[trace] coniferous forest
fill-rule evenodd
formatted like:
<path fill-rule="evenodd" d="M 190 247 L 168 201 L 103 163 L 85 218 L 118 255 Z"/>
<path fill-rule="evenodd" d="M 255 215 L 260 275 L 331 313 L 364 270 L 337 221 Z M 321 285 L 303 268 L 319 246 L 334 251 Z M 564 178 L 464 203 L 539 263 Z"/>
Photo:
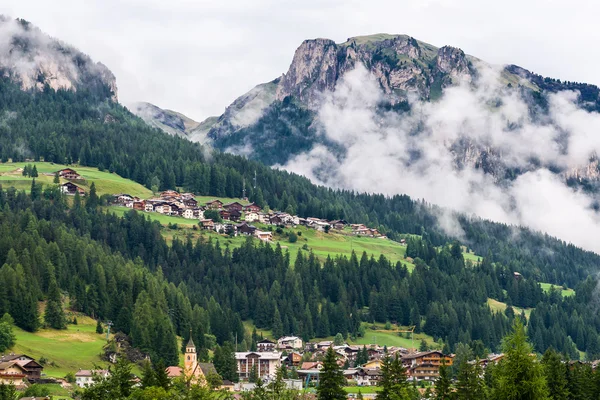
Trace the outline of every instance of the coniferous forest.
<path fill-rule="evenodd" d="M 596 273 L 600 265 L 599 256 L 545 235 L 528 230 L 459 215 L 455 217 L 465 233 L 462 243 L 484 257 L 479 265 L 464 260 L 460 245 L 437 226 L 438 207 L 400 195 L 389 197 L 319 187 L 300 176 L 272 169 L 241 157 L 218 153 L 148 127 L 124 108 L 110 101 L 108 90 L 27 92 L 2 77 L 0 81 L 0 157 L 2 161 L 31 159 L 94 166 L 160 189 L 181 188 L 201 194 L 238 197 L 246 181 L 251 201 L 304 216 L 338 218 L 379 228 L 394 240 L 400 234 L 416 234 L 407 242 L 407 256 L 414 258 L 414 271 L 381 257 L 377 259 L 358 254 L 319 261 L 313 254 L 300 252 L 292 265 L 289 254 L 277 246 L 248 242 L 240 248 L 230 249 L 215 241 L 176 240 L 168 244 L 160 233 L 161 226 L 132 211 L 121 218 L 100 210 L 101 200 L 93 192 L 84 199 L 76 196 L 71 206 L 56 188 L 33 185 L 29 195 L 7 187 L 0 191 L 0 315 L 10 313 L 18 327 L 35 332 L 43 318 L 38 312 L 38 301 L 47 302 L 46 323 L 58 329 L 65 324 L 59 311 L 68 299 L 71 308 L 101 320 L 113 321 L 115 329 L 130 336 L 133 346 L 168 365 L 178 364 L 177 334 L 187 340 L 191 332 L 203 360 L 215 346 L 237 341 L 250 350 L 256 345 L 254 336 L 247 337 L 242 322 L 251 319 L 258 328 L 274 329 L 279 334 L 299 334 L 305 339 L 337 335 L 361 335 L 361 322 L 396 322 L 430 334 L 450 353 L 461 343 L 491 351 L 502 351 L 502 339 L 516 322 L 523 323 L 535 351 L 543 354 L 550 347 L 572 359 L 600 357 L 600 317 L 594 302 L 598 295 Z M 564 298 L 559 291 L 544 292 L 538 281 L 573 287 L 577 295 Z M 508 304 L 506 312 L 495 312 L 488 305 L 488 298 Z M 528 319 L 514 310 L 513 306 L 533 309 Z M 250 185 L 256 172 L 256 188 Z"/>

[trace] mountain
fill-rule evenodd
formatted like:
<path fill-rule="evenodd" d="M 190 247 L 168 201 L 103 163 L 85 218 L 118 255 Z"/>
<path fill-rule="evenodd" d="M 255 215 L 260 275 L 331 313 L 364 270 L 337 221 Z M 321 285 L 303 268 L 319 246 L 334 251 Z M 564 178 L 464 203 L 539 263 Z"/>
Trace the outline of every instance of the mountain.
<path fill-rule="evenodd" d="M 23 90 L 43 90 L 46 85 L 54 90 L 63 89 L 79 90 L 84 89 L 94 92 L 109 92 L 112 100 L 117 101 L 117 90 L 116 79 L 112 72 L 103 64 L 93 62 L 90 57 L 71 46 L 49 36 L 23 19 L 13 19 L 0 15 L 0 75 L 7 77 L 20 85 Z"/>
<path fill-rule="evenodd" d="M 200 138 L 190 133 L 199 128 L 201 124 L 182 114 L 174 111 L 160 108 L 150 103 L 144 102 L 139 102 L 131 105 L 129 108 L 132 112 L 143 120 L 149 125 L 158 128 L 171 135 L 177 135 L 194 141 L 201 142 Z"/>
<path fill-rule="evenodd" d="M 500 107 L 508 91 L 528 105 L 532 120 L 547 124 L 549 96 L 556 93 L 574 91 L 579 92 L 578 105 L 588 112 L 600 111 L 600 92 L 597 86 L 542 77 L 518 66 L 494 67 L 452 46 L 435 47 L 406 35 L 378 34 L 351 38 L 340 44 L 328 39 L 305 40 L 297 49 L 287 72 L 273 81 L 259 85 L 233 102 L 206 133 L 209 143 L 217 149 L 246 156 L 269 164 L 286 165 L 296 157 L 324 147 L 333 159 L 344 160 L 348 152 L 344 139 L 332 137 L 324 123 L 323 108 L 330 103 L 337 90 L 345 87 L 344 82 L 350 71 L 364 67 L 367 71 L 369 79 L 373 79 L 380 92 L 372 111 L 385 123 L 391 114 L 397 115 L 400 121 L 407 116 L 413 116 L 423 108 L 422 104 L 437 104 L 447 90 L 461 85 L 472 88 L 475 92 L 488 84 L 488 69 L 493 69 L 497 75 L 498 87 L 483 100 L 492 103 L 495 97 L 500 98 L 493 107 Z M 597 156 L 562 165 L 553 161 L 545 162 L 543 156 L 534 152 L 515 165 L 511 146 L 504 147 L 488 143 L 487 138 L 473 138 L 471 133 L 444 141 L 442 151 L 450 153 L 454 160 L 454 169 L 461 170 L 467 168 L 483 171 L 499 183 L 512 180 L 528 171 L 547 168 L 569 183 L 595 189 L 600 179 Z M 326 157 L 316 171 L 316 177 L 327 183 L 328 162 Z M 419 135 L 425 131 L 422 127 L 410 128 L 414 130 L 410 135 Z M 564 145 L 558 136 L 550 145 L 559 147 Z M 421 151 L 415 148 L 410 157 L 418 156 Z M 556 131 L 565 130 L 551 121 Z M 385 127 L 398 130 L 399 125 Z M 370 99 L 358 99 L 363 102 Z"/>

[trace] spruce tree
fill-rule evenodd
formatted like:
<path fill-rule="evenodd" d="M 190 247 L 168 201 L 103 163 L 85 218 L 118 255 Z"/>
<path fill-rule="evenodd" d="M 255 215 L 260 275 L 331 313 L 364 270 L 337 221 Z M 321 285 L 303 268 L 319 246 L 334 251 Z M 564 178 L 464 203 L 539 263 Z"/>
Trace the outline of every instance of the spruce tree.
<path fill-rule="evenodd" d="M 451 382 L 451 372 L 449 367 L 443 362 L 439 369 L 439 376 L 435 383 L 435 400 L 447 400 L 451 399 L 452 395 Z"/>
<path fill-rule="evenodd" d="M 36 165 L 34 164 L 32 169 L 31 172 L 31 177 L 36 178 L 38 177 L 38 173 Z"/>
<path fill-rule="evenodd" d="M 97 321 L 96 329 L 96 333 L 99 334 L 103 334 L 104 332 L 104 330 L 102 324 L 100 320 Z"/>
<path fill-rule="evenodd" d="M 504 338 L 502 346 L 504 357 L 495 369 L 493 397 L 498 400 L 544 400 L 548 399 L 548 388 L 541 364 L 536 361 L 532 346 L 528 341 L 521 318 L 515 318 L 513 325 L 512 332 Z"/>
<path fill-rule="evenodd" d="M 60 183 L 60 179 L 59 174 L 57 171 L 54 175 L 53 183 L 55 184 L 59 184 Z"/>
<path fill-rule="evenodd" d="M 542 362 L 543 368 L 549 391 L 549 398 L 553 400 L 563 399 L 567 399 L 570 395 L 568 388 L 568 383 L 567 379 L 568 367 L 563 361 L 561 356 L 554 349 L 550 348 L 543 354 Z"/>
<path fill-rule="evenodd" d="M 317 388 L 318 400 L 344 400 L 347 396 L 343 388 L 345 384 L 345 379 L 342 372 L 337 363 L 336 353 L 331 346 L 327 351 L 323 363 L 323 367 L 320 372 L 319 377 L 319 385 Z"/>
<path fill-rule="evenodd" d="M 239 378 L 237 371 L 237 365 L 232 345 L 228 342 L 226 342 L 221 346 L 217 345 L 214 352 L 214 356 L 213 361 L 215 368 L 219 374 L 223 379 L 228 380 L 234 382 L 238 382 Z"/>
<path fill-rule="evenodd" d="M 386 356 L 383 362 L 381 370 L 381 380 L 380 385 L 382 389 L 376 398 L 383 400 L 393 400 L 408 399 L 410 398 L 409 385 L 407 381 L 406 371 L 397 352 L 394 357 Z"/>
<path fill-rule="evenodd" d="M 53 276 L 50 282 L 48 293 L 48 296 L 44 318 L 45 321 L 48 326 L 55 329 L 66 329 L 66 321 L 62 304 L 61 295 L 56 280 Z"/>
<path fill-rule="evenodd" d="M 272 327 L 272 333 L 275 338 L 279 338 L 283 336 L 283 325 L 279 311 L 279 310 L 276 306 L 273 318 Z"/>
<path fill-rule="evenodd" d="M 478 359 L 474 362 L 470 362 L 466 360 L 462 361 L 458 369 L 456 388 L 456 398 L 459 400 L 477 400 L 487 398 L 486 393 L 486 389 L 482 374 L 482 370 Z"/>

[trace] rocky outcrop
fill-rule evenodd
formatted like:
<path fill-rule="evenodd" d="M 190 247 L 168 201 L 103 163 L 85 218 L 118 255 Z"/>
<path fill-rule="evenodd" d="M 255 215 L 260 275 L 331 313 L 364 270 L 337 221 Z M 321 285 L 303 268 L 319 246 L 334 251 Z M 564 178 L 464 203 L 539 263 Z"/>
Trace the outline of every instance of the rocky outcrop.
<path fill-rule="evenodd" d="M 466 56 L 462 50 L 448 46 L 438 49 L 405 35 L 375 35 L 363 37 L 351 38 L 345 43 L 337 44 L 327 39 L 305 40 L 296 51 L 289 69 L 282 77 L 277 88 L 276 101 L 290 96 L 312 110 L 318 109 L 324 92 L 334 90 L 337 82 L 346 72 L 355 68 L 358 63 L 364 65 L 378 81 L 389 102 L 393 104 L 405 99 L 408 93 L 416 93 L 423 99 L 429 99 L 431 84 L 437 80 L 442 81 L 444 88 L 455 80 L 465 78 L 469 81 L 473 78 L 474 72 Z"/>
<path fill-rule="evenodd" d="M 134 103 L 129 108 L 133 113 L 144 120 L 148 124 L 164 131 L 172 135 L 187 137 L 189 132 L 196 128 L 199 124 L 191 119 L 179 113 L 170 110 L 166 110 L 146 102 Z"/>
<path fill-rule="evenodd" d="M 98 93 L 106 93 L 113 101 L 117 101 L 117 88 L 115 76 L 104 64 L 92 62 L 91 58 L 76 49 L 46 35 L 27 21 L 0 16 L 0 71 L 3 77 L 7 77 L 20 84 L 24 90 L 41 90 L 47 85 L 53 89 L 77 90 L 82 87 Z"/>

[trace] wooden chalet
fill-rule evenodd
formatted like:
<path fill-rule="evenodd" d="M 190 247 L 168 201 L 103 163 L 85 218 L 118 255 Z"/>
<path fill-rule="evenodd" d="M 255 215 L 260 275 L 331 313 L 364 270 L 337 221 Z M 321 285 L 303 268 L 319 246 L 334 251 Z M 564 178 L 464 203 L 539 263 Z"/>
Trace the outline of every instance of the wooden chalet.
<path fill-rule="evenodd" d="M 251 203 L 243 207 L 243 211 L 248 212 L 253 212 L 257 213 L 261 211 L 261 207 L 254 203 Z"/>
<path fill-rule="evenodd" d="M 198 206 L 198 202 L 192 197 L 190 198 L 184 198 L 183 200 L 183 204 L 188 208 L 195 208 Z"/>
<path fill-rule="evenodd" d="M 181 196 L 177 191 L 171 190 L 165 190 L 167 191 L 163 191 L 160 196 L 162 198 L 180 198 Z"/>
<path fill-rule="evenodd" d="M 246 235 L 253 235 L 257 228 L 244 222 L 237 225 L 236 226 L 238 233 Z"/>
<path fill-rule="evenodd" d="M 330 226 L 337 230 L 342 230 L 348 225 L 346 221 L 344 220 L 333 220 L 335 221 L 330 221 Z"/>
<path fill-rule="evenodd" d="M 230 220 L 236 222 L 240 220 L 242 215 L 241 211 L 235 210 L 235 209 L 230 211 Z"/>
<path fill-rule="evenodd" d="M 219 210 L 219 214 L 223 220 L 230 220 L 231 214 L 229 211 L 225 210 L 221 210 L 220 212 Z"/>
<path fill-rule="evenodd" d="M 199 221 L 199 226 L 204 229 L 208 229 L 210 230 L 214 229 L 214 223 L 212 219 L 204 219 Z"/>
<path fill-rule="evenodd" d="M 80 175 L 74 170 L 70 168 L 66 168 L 61 170 L 57 171 L 59 177 L 69 180 L 83 180 L 82 176 Z"/>
<path fill-rule="evenodd" d="M 85 190 L 78 186 L 70 182 L 67 182 L 61 185 L 60 186 L 61 191 L 63 194 L 70 195 L 74 195 L 78 192 L 80 196 L 85 196 Z"/>
<path fill-rule="evenodd" d="M 43 366 L 37 362 L 33 358 L 28 356 L 24 354 L 12 354 L 8 355 L 4 355 L 0 356 L 0 363 L 7 362 L 16 362 L 25 372 L 26 378 L 32 381 L 35 381 L 41 378 L 41 374 L 43 370 Z"/>
<path fill-rule="evenodd" d="M 226 204 L 222 207 L 226 210 L 230 212 L 235 210 L 240 212 L 244 210 L 244 206 L 241 203 L 237 202 L 233 202 L 231 203 Z"/>
<path fill-rule="evenodd" d="M 434 351 L 420 352 L 403 356 L 402 359 L 402 363 L 407 370 L 410 377 L 415 380 L 419 381 L 423 380 L 434 381 L 439 377 L 439 369 L 443 362 L 448 366 L 452 366 L 453 359 L 450 355 L 445 355 L 440 351 Z"/>
<path fill-rule="evenodd" d="M 262 352 L 271 352 L 275 351 L 276 343 L 268 339 L 264 339 L 256 343 L 257 347 L 257 351 Z"/>
<path fill-rule="evenodd" d="M 26 386 L 27 376 L 26 370 L 20 365 L 15 361 L 5 361 L 0 363 L 0 384 L 5 385 L 12 385 L 17 388 L 22 388 Z"/>
<path fill-rule="evenodd" d="M 206 207 L 209 209 L 214 210 L 218 210 L 223 208 L 223 202 L 217 199 L 218 200 L 213 200 L 209 202 L 206 203 Z"/>

